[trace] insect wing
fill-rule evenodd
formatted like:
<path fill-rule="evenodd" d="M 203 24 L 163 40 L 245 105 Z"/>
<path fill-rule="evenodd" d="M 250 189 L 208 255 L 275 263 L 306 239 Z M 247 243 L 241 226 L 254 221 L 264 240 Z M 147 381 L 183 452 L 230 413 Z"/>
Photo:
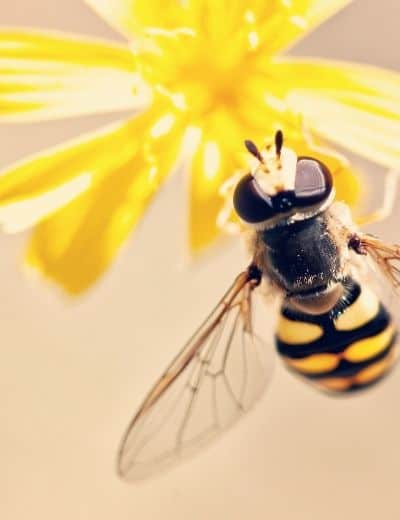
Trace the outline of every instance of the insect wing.
<path fill-rule="evenodd" d="M 266 357 L 267 352 L 272 352 L 253 332 L 251 317 L 252 294 L 256 284 L 247 271 L 239 275 L 220 302 L 155 384 L 132 421 L 122 441 L 118 461 L 119 474 L 125 479 L 130 481 L 145 478 L 175 463 L 196 451 L 239 419 L 255 402 L 261 395 L 269 379 L 272 368 L 272 357 Z"/>
<path fill-rule="evenodd" d="M 364 233 L 361 237 L 361 241 L 362 245 L 371 259 L 372 259 L 381 272 L 388 280 L 397 293 L 400 291 L 400 245 L 394 244 L 387 244 L 375 237 Z"/>

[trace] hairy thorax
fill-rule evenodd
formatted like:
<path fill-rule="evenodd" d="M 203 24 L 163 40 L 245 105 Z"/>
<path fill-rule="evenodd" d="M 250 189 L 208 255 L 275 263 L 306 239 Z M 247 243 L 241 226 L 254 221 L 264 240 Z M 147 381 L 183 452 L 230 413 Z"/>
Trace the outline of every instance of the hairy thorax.
<path fill-rule="evenodd" d="M 341 286 L 340 282 L 348 273 L 348 248 L 345 238 L 341 235 L 336 216 L 337 208 L 334 206 L 310 218 L 290 223 L 284 221 L 276 226 L 266 229 L 259 229 L 251 232 L 250 247 L 261 270 L 268 279 L 293 305 L 313 313 L 324 312 L 336 303 L 337 299 L 341 297 Z"/>

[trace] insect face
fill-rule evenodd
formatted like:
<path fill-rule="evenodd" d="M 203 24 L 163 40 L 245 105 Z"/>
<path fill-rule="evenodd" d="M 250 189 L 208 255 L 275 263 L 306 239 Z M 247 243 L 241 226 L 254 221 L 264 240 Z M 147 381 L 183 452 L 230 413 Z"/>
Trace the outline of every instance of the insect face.
<path fill-rule="evenodd" d="M 333 185 L 331 173 L 325 165 L 316 159 L 309 157 L 297 157 L 293 151 L 282 147 L 282 134 L 277 132 L 275 152 L 268 151 L 263 155 L 252 141 L 246 141 L 246 147 L 257 159 L 259 163 L 252 172 L 242 178 L 236 187 L 233 198 L 234 207 L 240 218 L 247 223 L 264 227 L 272 226 L 280 219 L 297 213 L 300 219 L 305 214 L 318 212 L 319 206 L 331 198 Z"/>

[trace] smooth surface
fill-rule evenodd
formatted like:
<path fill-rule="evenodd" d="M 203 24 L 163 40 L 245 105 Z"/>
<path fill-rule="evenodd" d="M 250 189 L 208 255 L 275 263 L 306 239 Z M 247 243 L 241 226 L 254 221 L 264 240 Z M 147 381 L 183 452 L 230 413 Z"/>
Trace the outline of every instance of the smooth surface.
<path fill-rule="evenodd" d="M 0 517 L 9 520 L 81 520 L 228 519 L 277 520 L 398 519 L 400 514 L 399 486 L 400 476 L 400 370 L 371 392 L 348 399 L 328 399 L 296 380 L 279 365 L 268 395 L 249 417 L 217 443 L 178 469 L 141 485 L 129 486 L 118 480 L 113 467 L 119 438 L 146 390 L 246 261 L 239 243 L 209 254 L 203 263 L 183 269 L 183 236 L 184 192 L 178 178 L 159 196 L 146 220 L 105 279 L 80 302 L 70 302 L 52 288 L 26 277 L 16 264 L 24 245 L 24 236 L 0 237 L 1 330 L 0 369 Z M 296 47 L 296 53 L 358 60 L 400 69 L 398 22 L 400 7 L 396 0 L 359 0 Z M 80 1 L 18 0 L 1 4 L 0 24 L 45 27 L 101 36 L 119 38 Z M 1 165 L 111 120 L 113 116 L 31 125 L 0 127 Z M 388 239 L 400 241 L 398 230 L 400 203 L 390 221 L 372 229 Z M 368 180 L 378 196 L 381 185 L 380 169 L 369 167 Z M 166 216 L 171 216 L 171 226 L 166 225 Z"/>

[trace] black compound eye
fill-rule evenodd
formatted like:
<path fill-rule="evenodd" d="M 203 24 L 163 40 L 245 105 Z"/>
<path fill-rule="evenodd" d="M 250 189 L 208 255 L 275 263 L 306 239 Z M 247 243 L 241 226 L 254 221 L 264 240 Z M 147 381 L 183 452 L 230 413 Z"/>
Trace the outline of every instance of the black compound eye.
<path fill-rule="evenodd" d="M 299 157 L 297 163 L 296 169 L 295 188 L 296 206 L 307 206 L 321 202 L 327 198 L 331 192 L 333 183 L 331 174 L 328 168 L 321 162 L 313 158 L 307 157 Z"/>
<path fill-rule="evenodd" d="M 240 218 L 249 223 L 258 223 L 272 217 L 276 214 L 272 200 L 269 196 L 263 193 L 252 175 L 248 174 L 241 179 L 236 187 L 233 198 L 234 207 Z"/>

